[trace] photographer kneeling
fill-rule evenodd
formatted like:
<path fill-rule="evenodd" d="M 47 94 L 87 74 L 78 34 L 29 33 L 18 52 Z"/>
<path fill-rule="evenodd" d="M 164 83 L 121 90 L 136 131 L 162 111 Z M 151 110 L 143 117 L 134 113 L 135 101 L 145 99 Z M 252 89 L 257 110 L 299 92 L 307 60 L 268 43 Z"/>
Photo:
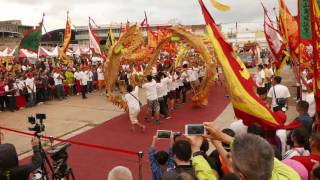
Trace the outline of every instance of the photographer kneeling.
<path fill-rule="evenodd" d="M 18 156 L 15 147 L 11 144 L 0 144 L 0 179 L 3 180 L 28 180 L 29 178 L 29 174 L 41 166 L 42 160 L 41 153 L 39 147 L 39 143 L 38 139 L 34 138 L 33 138 L 31 142 L 33 149 L 34 156 L 32 158 L 32 163 L 25 165 L 19 166 Z"/>

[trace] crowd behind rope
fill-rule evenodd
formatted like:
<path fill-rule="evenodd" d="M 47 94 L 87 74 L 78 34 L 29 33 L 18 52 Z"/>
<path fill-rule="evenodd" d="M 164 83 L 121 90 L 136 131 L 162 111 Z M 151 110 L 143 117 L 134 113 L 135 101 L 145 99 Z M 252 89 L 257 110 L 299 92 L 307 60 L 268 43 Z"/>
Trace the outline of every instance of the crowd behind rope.
<path fill-rule="evenodd" d="M 104 87 L 104 77 L 102 65 L 98 64 L 94 65 L 88 61 L 76 62 L 71 66 L 62 65 L 58 59 L 42 59 L 32 64 L 26 59 L 21 59 L 18 61 L 15 60 L 6 64 L 0 64 L 0 111 L 11 111 L 11 112 L 29 107 L 35 106 L 54 99 L 63 100 L 70 96 L 82 94 L 82 98 L 86 99 L 86 93 L 90 93 L 95 90 L 100 90 L 102 94 Z"/>

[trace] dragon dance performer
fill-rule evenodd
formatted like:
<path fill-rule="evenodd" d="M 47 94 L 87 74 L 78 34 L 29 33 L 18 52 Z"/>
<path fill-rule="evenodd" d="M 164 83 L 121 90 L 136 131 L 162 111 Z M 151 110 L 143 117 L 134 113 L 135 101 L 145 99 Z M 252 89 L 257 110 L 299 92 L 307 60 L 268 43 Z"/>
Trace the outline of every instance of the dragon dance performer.
<path fill-rule="evenodd" d="M 140 128 L 142 132 L 145 132 L 146 126 L 140 123 L 138 119 L 138 116 L 140 112 L 141 105 L 142 105 L 139 99 L 139 88 L 137 85 L 134 89 L 132 85 L 128 85 L 127 88 L 127 92 L 124 97 L 127 103 L 129 111 L 129 116 L 131 123 L 132 127 L 131 128 L 133 132 L 136 130 L 136 127 Z"/>

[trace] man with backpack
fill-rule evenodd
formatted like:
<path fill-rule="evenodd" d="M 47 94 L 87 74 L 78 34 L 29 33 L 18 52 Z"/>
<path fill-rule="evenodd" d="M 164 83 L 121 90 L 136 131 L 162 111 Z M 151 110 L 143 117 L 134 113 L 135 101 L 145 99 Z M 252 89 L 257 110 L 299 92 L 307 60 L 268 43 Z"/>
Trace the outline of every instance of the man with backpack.
<path fill-rule="evenodd" d="M 274 112 L 281 110 L 286 110 L 288 105 L 288 98 L 291 96 L 289 91 L 288 87 L 285 86 L 281 84 L 282 78 L 279 76 L 275 76 L 273 80 L 273 85 L 270 89 L 267 96 L 268 97 L 268 101 L 271 105 L 271 109 L 272 108 Z"/>

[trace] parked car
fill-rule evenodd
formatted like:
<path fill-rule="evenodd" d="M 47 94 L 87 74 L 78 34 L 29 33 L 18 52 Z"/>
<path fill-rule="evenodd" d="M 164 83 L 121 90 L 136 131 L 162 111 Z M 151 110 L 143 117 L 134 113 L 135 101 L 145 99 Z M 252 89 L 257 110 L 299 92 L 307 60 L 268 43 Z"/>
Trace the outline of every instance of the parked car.
<path fill-rule="evenodd" d="M 240 56 L 240 58 L 245 65 L 246 67 L 250 67 L 251 68 L 255 67 L 255 62 L 251 54 L 245 53 L 243 54 L 238 55 Z"/>

